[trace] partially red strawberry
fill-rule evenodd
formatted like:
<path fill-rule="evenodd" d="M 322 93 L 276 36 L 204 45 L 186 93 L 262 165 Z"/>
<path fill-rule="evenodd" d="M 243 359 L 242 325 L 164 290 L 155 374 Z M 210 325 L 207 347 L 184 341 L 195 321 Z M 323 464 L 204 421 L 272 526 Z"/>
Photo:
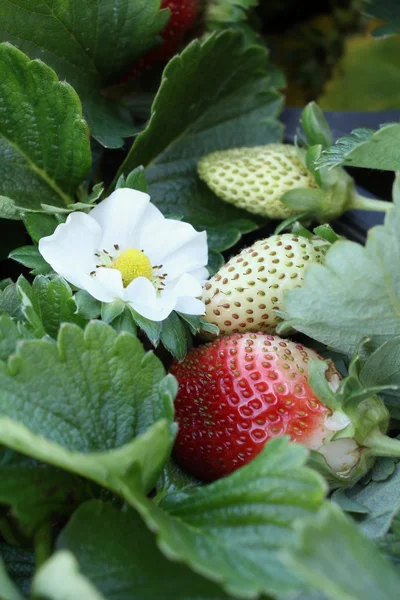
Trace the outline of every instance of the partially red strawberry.
<path fill-rule="evenodd" d="M 166 26 L 160 34 L 163 40 L 161 45 L 151 50 L 144 56 L 138 60 L 133 68 L 124 78 L 125 81 L 141 73 L 150 68 L 159 62 L 167 62 L 176 52 L 179 47 L 186 32 L 191 29 L 196 19 L 199 8 L 199 0 L 162 0 L 161 5 L 162 9 L 169 8 L 171 12 L 170 18 Z"/>
<path fill-rule="evenodd" d="M 314 352 L 301 345 L 279 337 L 260 333 L 227 335 L 190 351 L 183 362 L 174 362 L 170 371 L 178 379 L 179 389 L 175 405 L 179 431 L 174 450 L 176 460 L 188 471 L 200 479 L 211 481 L 226 475 L 248 462 L 258 454 L 269 439 L 287 434 L 293 440 L 315 450 L 321 448 L 339 430 L 343 429 L 350 421 L 344 414 L 334 413 L 320 402 L 313 392 L 307 380 L 309 358 L 321 358 Z M 329 378 L 338 384 L 340 376 L 333 366 L 329 368 Z"/>

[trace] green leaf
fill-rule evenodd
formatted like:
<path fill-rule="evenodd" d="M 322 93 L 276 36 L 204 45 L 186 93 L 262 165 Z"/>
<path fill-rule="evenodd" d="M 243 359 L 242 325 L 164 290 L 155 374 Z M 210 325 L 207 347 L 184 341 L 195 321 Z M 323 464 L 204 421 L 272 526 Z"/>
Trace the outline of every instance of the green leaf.
<path fill-rule="evenodd" d="M 374 111 L 395 110 L 399 108 L 400 94 L 399 76 L 400 72 L 400 40 L 399 36 L 377 39 L 369 35 L 360 35 L 349 36 L 345 42 L 344 52 L 333 73 L 333 77 L 328 81 L 324 88 L 324 93 L 318 98 L 318 102 L 322 109 L 336 111 Z"/>
<path fill-rule="evenodd" d="M 21 214 L 20 212 L 11 199 L 4 196 L 0 196 L 0 219 L 18 220 L 22 219 L 21 218 Z"/>
<path fill-rule="evenodd" d="M 378 37 L 396 33 L 400 33 L 400 7 L 397 0 L 364 0 L 363 11 L 367 14 L 375 17 L 383 21 L 387 22 L 383 25 L 379 25 L 372 32 L 374 36 Z"/>
<path fill-rule="evenodd" d="M 299 580 L 283 567 L 280 557 L 280 551 L 294 543 L 293 524 L 295 519 L 312 514 L 319 508 L 324 497 L 325 485 L 318 474 L 304 466 L 307 454 L 306 448 L 288 443 L 286 438 L 270 441 L 254 460 L 231 475 L 207 486 L 187 489 L 168 494 L 157 507 L 144 497 L 135 496 L 134 505 L 150 528 L 158 533 L 158 546 L 168 558 L 185 563 L 195 571 L 222 585 L 226 592 L 238 597 L 248 598 L 263 593 L 274 595 L 285 594 L 301 588 Z"/>
<path fill-rule="evenodd" d="M 351 135 L 338 139 L 335 145 L 323 151 L 321 156 L 316 165 L 320 168 L 329 167 L 331 168 L 339 166 L 350 166 L 394 171 L 400 169 L 400 152 L 399 148 L 400 140 L 400 124 L 386 124 L 376 131 L 366 128 L 353 130 Z"/>
<path fill-rule="evenodd" d="M 386 216 L 385 225 L 370 229 L 365 248 L 356 243 L 348 241 L 339 241 L 332 245 L 326 255 L 326 262 L 322 265 L 311 265 L 307 268 L 303 287 L 289 292 L 285 297 L 286 324 L 312 338 L 346 354 L 351 356 L 364 337 L 369 337 L 375 348 L 400 334 L 400 274 L 397 266 L 400 262 L 400 205 L 396 204 Z"/>
<path fill-rule="evenodd" d="M 171 353 L 173 357 L 181 360 L 185 357 L 187 350 L 187 341 L 185 328 L 183 322 L 175 312 L 172 312 L 166 320 L 162 321 L 161 342 L 167 350 Z"/>
<path fill-rule="evenodd" d="M 41 274 L 45 275 L 51 272 L 52 269 L 48 263 L 44 259 L 36 246 L 24 246 L 13 250 L 8 257 L 18 262 L 27 268 L 32 269 L 31 274 Z"/>
<path fill-rule="evenodd" d="M 136 324 L 145 334 L 148 338 L 154 347 L 158 346 L 160 339 L 162 327 L 162 323 L 160 322 L 151 321 L 147 319 L 138 313 L 131 307 L 129 305 L 129 309 Z"/>
<path fill-rule="evenodd" d="M 33 575 L 35 567 L 34 555 L 31 550 L 0 543 L 0 556 L 2 557 L 8 573 L 11 578 L 21 591 L 24 594 L 28 595 L 31 579 Z"/>
<path fill-rule="evenodd" d="M 165 558 L 157 547 L 155 538 L 137 514 L 132 510 L 120 512 L 108 504 L 96 500 L 84 504 L 77 510 L 68 524 L 63 530 L 57 542 L 57 549 L 71 551 L 79 562 L 81 572 L 91 580 L 108 600 L 117 600 L 135 598 L 135 600 L 214 600 L 228 600 L 228 596 L 215 584 L 194 573 L 185 566 Z M 109 557 L 113 557 L 111 566 Z"/>
<path fill-rule="evenodd" d="M 31 61 L 19 50 L 8 44 L 0 44 L 0 100 L 2 108 L 2 119 L 0 125 L 0 194 L 9 197 L 19 207 L 30 209 L 40 209 L 43 202 L 57 206 L 64 206 L 72 202 L 72 196 L 90 168 L 91 156 L 87 126 L 82 117 L 80 101 L 74 90 L 66 82 L 59 82 L 55 74 L 47 65 L 37 60 Z M 8 17 L 17 20 L 14 6 L 11 12 L 7 1 L 0 3 L 0 21 L 4 29 L 5 23 L 3 16 L 5 4 Z M 29 13 L 25 12 L 23 20 L 24 24 Z M 42 32 L 48 30 L 41 27 Z"/>
<path fill-rule="evenodd" d="M 157 494 L 156 499 L 159 500 L 168 494 L 174 492 L 186 490 L 187 488 L 201 485 L 201 482 L 182 470 L 176 462 L 170 457 L 164 466 L 164 467 L 158 482 L 157 483 Z"/>
<path fill-rule="evenodd" d="M 156 42 L 158 33 L 162 30 L 168 19 L 169 11 L 159 11 L 160 0 L 121 0 L 117 3 L 113 0 L 70 0 L 67 4 L 62 0 L 17 0 L 13 1 L 11 11 L 8 0 L 0 0 L 1 38 L 14 43 L 32 58 L 39 57 L 56 71 L 60 79 L 65 79 L 75 88 L 83 102 L 85 117 L 88 121 L 92 135 L 106 147 L 120 147 L 123 143 L 122 137 L 133 134 L 135 130 L 126 110 L 102 95 L 102 90 L 107 83 L 118 80 L 119 76 L 131 69 L 137 58 L 141 56 Z"/>
<path fill-rule="evenodd" d="M 17 284 L 12 283 L 5 287 L 0 293 L 0 314 L 5 313 L 16 319 L 22 320 L 24 317 L 21 308 L 21 300 L 17 290 Z"/>
<path fill-rule="evenodd" d="M 360 370 L 359 377 L 360 381 L 365 388 L 370 388 L 378 386 L 396 386 L 400 388 L 400 337 L 396 336 L 386 342 L 366 358 Z M 389 410 L 394 407 L 400 407 L 400 392 L 396 390 L 385 390 L 385 404 L 388 406 Z"/>
<path fill-rule="evenodd" d="M 131 188 L 137 190 L 148 193 L 148 186 L 144 168 L 141 165 L 128 174 L 125 183 L 125 187 Z"/>
<path fill-rule="evenodd" d="M 5 569 L 2 561 L 0 556 L 0 600 L 23 600 L 23 598 L 14 584 L 9 578 Z"/>
<path fill-rule="evenodd" d="M 111 324 L 117 333 L 120 333 L 124 331 L 136 335 L 137 333 L 137 327 L 131 312 L 128 307 L 125 307 L 122 313 L 117 317 L 113 320 Z"/>
<path fill-rule="evenodd" d="M 344 492 L 344 495 L 351 500 L 360 504 L 368 510 L 368 514 L 359 523 L 359 527 L 368 538 L 379 538 L 384 536 L 389 530 L 393 519 L 400 509 L 400 465 L 396 465 L 394 473 L 390 477 L 383 481 L 371 481 L 366 485 L 358 485 Z"/>
<path fill-rule="evenodd" d="M 35 278 L 32 286 L 21 276 L 18 281 L 18 291 L 20 292 L 22 300 L 22 309 L 36 336 L 41 337 L 46 333 L 55 339 L 62 323 L 70 322 L 80 325 L 84 324 L 82 317 L 76 314 L 76 306 L 70 286 L 60 275 L 50 279 L 40 275 Z"/>
<path fill-rule="evenodd" d="M 341 239 L 342 239 L 333 229 L 329 224 L 324 224 L 318 226 L 313 229 L 313 233 L 318 236 L 321 237 L 331 244 L 332 244 Z"/>
<path fill-rule="evenodd" d="M 172 399 L 176 393 L 176 381 L 170 376 L 166 377 L 163 365 L 152 353 L 145 354 L 140 342 L 133 336 L 125 333 L 118 336 L 112 328 L 102 322 L 92 322 L 83 331 L 75 325 L 69 324 L 61 327 L 57 343 L 46 340 L 29 340 L 20 343 L 15 355 L 6 364 L 0 362 L 0 443 L 26 455 L 91 479 L 120 494 L 128 494 L 133 480 L 140 476 L 145 489 L 151 489 L 157 478 L 170 450 L 174 435 Z"/>
<path fill-rule="evenodd" d="M 105 323 L 110 323 L 124 312 L 125 308 L 125 302 L 119 298 L 114 301 L 109 303 L 102 303 L 101 310 L 101 318 Z"/>
<path fill-rule="evenodd" d="M 87 482 L 69 473 L 46 465 L 6 449 L 0 450 L 0 503 L 11 506 L 13 514 L 17 519 L 25 534 L 31 535 L 37 527 L 46 519 L 54 515 L 58 518 L 62 516 L 69 516 L 80 503 L 89 497 L 89 491 Z"/>
<path fill-rule="evenodd" d="M 72 553 L 65 551 L 60 551 L 53 555 L 41 568 L 35 575 L 32 586 L 32 591 L 34 595 L 47 600 L 76 600 L 80 598 L 83 600 L 106 600 L 106 598 L 96 590 L 90 581 L 80 573 L 78 564 Z"/>
<path fill-rule="evenodd" d="M 359 531 L 349 518 L 345 517 L 337 506 L 327 504 L 316 518 L 299 521 L 296 527 L 301 541 L 292 552 L 287 554 L 287 564 L 313 588 L 320 591 L 330 600 L 389 600 L 397 598 L 400 587 L 400 579 L 395 570 L 376 548 Z"/>
<path fill-rule="evenodd" d="M 39 213 L 28 212 L 24 214 L 23 219 L 24 224 L 29 234 L 34 242 L 38 243 L 41 238 L 52 235 L 59 223 L 54 215 Z"/>
<path fill-rule="evenodd" d="M 21 339 L 22 337 L 17 325 L 12 319 L 9 315 L 2 315 L 0 318 L 0 360 L 6 361 L 10 355 L 15 351 L 17 344 Z"/>
<path fill-rule="evenodd" d="M 101 310 L 101 302 L 92 297 L 89 293 L 84 290 L 80 290 L 74 295 L 77 310 L 77 314 L 87 320 L 96 319 L 100 316 Z"/>
<path fill-rule="evenodd" d="M 209 323 L 202 318 L 198 316 L 193 315 L 189 315 L 182 313 L 178 313 L 181 318 L 187 323 L 192 334 L 194 335 L 202 331 L 203 332 L 210 333 L 216 336 L 219 334 L 219 328 L 215 325 Z"/>
<path fill-rule="evenodd" d="M 391 532 L 382 539 L 378 541 L 378 546 L 381 550 L 392 562 L 397 568 L 400 566 L 400 524 L 399 513 L 393 520 L 391 526 Z"/>
<path fill-rule="evenodd" d="M 146 174 L 152 201 L 166 214 L 179 213 L 198 230 L 207 230 L 209 247 L 219 251 L 228 248 L 238 241 L 240 235 L 255 228 L 257 222 L 246 213 L 218 199 L 198 177 L 196 171 L 197 162 L 204 155 L 213 151 L 242 146 L 249 146 L 279 141 L 281 137 L 281 127 L 276 118 L 281 104 L 279 96 L 272 86 L 265 51 L 260 45 L 245 49 L 240 34 L 229 31 L 217 36 L 213 35 L 203 42 L 194 41 L 181 54 L 170 61 L 165 70 L 160 88 L 152 107 L 152 115 L 145 131 L 139 134 L 118 175 L 124 174 L 141 165 L 146 167 Z"/>

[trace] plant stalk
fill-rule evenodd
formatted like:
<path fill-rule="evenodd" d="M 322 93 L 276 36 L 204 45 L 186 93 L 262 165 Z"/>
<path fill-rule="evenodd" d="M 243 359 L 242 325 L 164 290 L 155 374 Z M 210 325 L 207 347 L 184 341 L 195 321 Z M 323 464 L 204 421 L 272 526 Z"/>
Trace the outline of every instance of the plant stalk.
<path fill-rule="evenodd" d="M 47 560 L 51 556 L 52 540 L 52 530 L 51 525 L 49 521 L 44 521 L 37 529 L 34 538 L 34 546 L 35 560 L 36 570 L 40 568 Z"/>
<path fill-rule="evenodd" d="M 381 212 L 388 212 L 393 205 L 392 203 L 380 200 L 368 198 L 357 193 L 356 192 L 353 196 L 348 209 L 363 210 Z"/>
<path fill-rule="evenodd" d="M 375 456 L 392 457 L 400 457 L 400 441 L 389 437 L 383 434 L 377 430 L 372 433 L 363 441 L 363 445 L 369 447 L 373 452 Z"/>

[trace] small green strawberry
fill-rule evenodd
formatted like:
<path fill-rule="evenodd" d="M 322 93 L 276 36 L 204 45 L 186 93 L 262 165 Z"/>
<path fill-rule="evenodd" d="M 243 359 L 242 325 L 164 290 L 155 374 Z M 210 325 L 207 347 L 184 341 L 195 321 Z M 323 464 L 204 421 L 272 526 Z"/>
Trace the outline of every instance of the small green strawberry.
<path fill-rule="evenodd" d="M 206 308 L 205 320 L 218 326 L 221 334 L 232 333 L 242 333 L 246 331 L 260 331 L 273 333 L 281 320 L 276 311 L 284 309 L 284 295 L 286 291 L 302 285 L 305 270 L 308 264 L 323 262 L 327 242 L 321 238 L 314 236 L 310 239 L 292 234 L 279 234 L 256 242 L 231 259 L 205 284 L 202 298 Z"/>
<path fill-rule="evenodd" d="M 390 205 L 386 202 L 364 198 L 357 193 L 353 180 L 342 168 L 318 171 L 313 168 L 313 162 L 320 156 L 321 146 L 314 146 L 307 151 L 288 144 L 269 144 L 264 146 L 246 147 L 214 152 L 203 157 L 198 164 L 198 175 L 219 198 L 247 211 L 275 220 L 281 220 L 300 213 L 307 213 L 308 217 L 321 223 L 329 222 L 348 210 L 353 208 L 358 209 L 386 211 Z"/>

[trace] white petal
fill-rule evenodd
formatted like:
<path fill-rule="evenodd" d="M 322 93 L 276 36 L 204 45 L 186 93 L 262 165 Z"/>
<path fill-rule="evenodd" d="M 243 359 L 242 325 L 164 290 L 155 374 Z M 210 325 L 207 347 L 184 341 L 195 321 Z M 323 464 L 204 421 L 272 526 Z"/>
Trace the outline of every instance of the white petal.
<path fill-rule="evenodd" d="M 125 300 L 140 314 L 146 318 L 155 321 L 163 321 L 174 309 L 176 302 L 176 296 L 165 296 L 157 297 L 155 288 L 149 280 L 143 277 L 137 277 L 125 290 Z"/>
<path fill-rule="evenodd" d="M 192 315 L 205 315 L 205 304 L 200 300 L 196 298 L 188 297 L 179 297 L 176 303 L 175 310 L 182 313 Z"/>
<path fill-rule="evenodd" d="M 121 250 L 125 250 L 129 248 L 137 248 L 142 249 L 140 246 L 140 224 L 149 208 L 150 199 L 149 195 L 129 188 L 121 188 L 112 193 L 109 197 L 101 202 L 88 214 L 99 223 L 102 229 L 103 233 L 99 248 L 108 250 L 111 254 L 115 254 L 114 245 L 117 244 Z M 151 214 L 155 214 L 153 208 L 150 208 Z"/>
<path fill-rule="evenodd" d="M 163 268 L 163 272 L 166 272 L 170 278 L 175 278 L 180 276 L 181 274 L 189 272 L 205 267 L 208 261 L 208 257 L 207 236 L 206 232 L 195 232 L 189 241 L 173 252 L 171 252 L 162 260 Z"/>
<path fill-rule="evenodd" d="M 118 298 L 124 299 L 124 290 L 121 272 L 116 269 L 110 268 L 100 268 L 96 270 L 96 277 L 95 275 L 96 282 L 112 299 L 111 301 Z"/>
<path fill-rule="evenodd" d="M 146 232 L 146 236 L 142 231 L 140 246 L 150 258 L 152 264 L 161 264 L 168 267 L 168 273 L 173 279 L 187 270 L 192 270 L 206 265 L 208 260 L 207 236 L 205 232 L 199 233 L 189 224 L 171 219 L 165 219 L 163 223 L 156 223 L 155 227 L 149 228 Z"/>
<path fill-rule="evenodd" d="M 74 212 L 69 215 L 65 223 L 59 225 L 51 236 L 43 237 L 39 242 L 39 251 L 45 259 L 57 273 L 67 278 L 66 273 L 73 276 L 73 272 L 81 270 L 89 272 L 95 267 L 96 258 L 94 254 L 98 248 L 102 233 L 99 224 L 87 214 L 80 212 Z M 69 277 L 69 281 L 74 282 Z"/>
<path fill-rule="evenodd" d="M 199 268 L 189 272 L 187 273 L 196 279 L 203 285 L 210 277 L 209 270 L 205 267 L 201 267 Z"/>
<path fill-rule="evenodd" d="M 190 274 L 184 273 L 179 279 L 174 281 L 172 286 L 171 282 L 167 285 L 164 293 L 171 294 L 177 297 L 200 297 L 202 294 L 202 287 L 201 283 Z"/>
<path fill-rule="evenodd" d="M 95 269 L 96 259 L 95 255 L 102 233 L 99 224 L 87 214 L 76 212 L 69 215 L 66 222 L 57 227 L 53 235 L 42 238 L 39 243 L 39 250 L 45 259 L 55 271 L 76 287 L 88 291 L 92 296 L 101 301 L 108 302 L 112 300 L 109 293 L 89 274 Z"/>

